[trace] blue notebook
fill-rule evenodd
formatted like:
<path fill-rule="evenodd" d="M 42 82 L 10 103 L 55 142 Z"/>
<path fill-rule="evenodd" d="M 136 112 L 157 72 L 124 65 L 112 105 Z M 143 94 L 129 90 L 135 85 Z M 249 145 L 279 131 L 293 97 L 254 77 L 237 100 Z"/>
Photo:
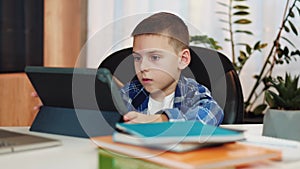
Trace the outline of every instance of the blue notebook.
<path fill-rule="evenodd" d="M 225 143 L 232 142 L 245 139 L 244 138 L 243 132 L 237 131 L 209 125 L 205 125 L 200 122 L 196 121 L 186 121 L 182 122 L 173 122 L 151 123 L 137 124 L 117 123 L 116 127 L 120 132 L 114 132 L 113 137 L 114 142 L 120 142 L 130 144 L 146 146 L 153 146 L 155 147 L 163 145 L 167 145 L 172 144 L 172 145 L 179 144 L 186 144 L 207 145 Z"/>

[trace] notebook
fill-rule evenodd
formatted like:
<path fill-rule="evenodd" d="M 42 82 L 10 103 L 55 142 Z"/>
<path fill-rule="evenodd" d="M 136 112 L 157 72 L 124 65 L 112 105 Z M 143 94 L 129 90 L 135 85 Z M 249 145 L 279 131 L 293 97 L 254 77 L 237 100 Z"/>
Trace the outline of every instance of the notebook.
<path fill-rule="evenodd" d="M 127 134 L 127 136 L 119 132 L 115 132 L 113 136 L 114 141 L 131 144 L 140 145 L 157 145 L 166 144 L 189 143 L 207 144 L 210 143 L 224 143 L 236 141 L 244 139 L 243 132 L 233 131 L 235 130 L 226 129 L 215 126 L 209 125 L 205 125 L 198 121 L 186 121 L 182 122 L 165 122 L 157 123 L 135 124 L 121 123 L 117 123 L 116 126 L 119 130 Z"/>
<path fill-rule="evenodd" d="M 179 142 L 169 143 L 165 143 L 153 144 L 146 142 L 149 140 L 145 139 L 137 138 L 137 137 L 132 135 L 121 133 L 117 132 L 119 133 L 114 133 L 113 138 L 114 141 L 116 142 L 134 145 L 147 147 L 150 148 L 175 152 L 184 152 L 191 151 L 197 149 L 208 147 L 219 146 L 225 143 L 226 142 L 219 143 L 215 143 L 207 142 L 203 143 L 193 142 L 185 142 L 181 143 Z"/>
<path fill-rule="evenodd" d="M 176 152 L 184 152 L 206 147 L 219 146 L 223 144 L 240 140 L 244 139 L 243 131 L 232 130 L 214 126 L 209 125 L 205 125 L 197 121 L 186 121 L 182 122 L 169 122 L 153 123 L 139 124 L 117 123 L 116 125 L 117 131 L 113 133 L 113 140 L 117 142 L 159 149 Z"/>
<path fill-rule="evenodd" d="M 35 149 L 37 149 L 49 147 L 58 146 L 62 144 L 61 141 L 54 139 L 47 138 L 39 136 L 35 136 L 28 134 L 19 133 L 6 130 L 2 129 L 0 129 L 0 154 L 10 153 Z"/>

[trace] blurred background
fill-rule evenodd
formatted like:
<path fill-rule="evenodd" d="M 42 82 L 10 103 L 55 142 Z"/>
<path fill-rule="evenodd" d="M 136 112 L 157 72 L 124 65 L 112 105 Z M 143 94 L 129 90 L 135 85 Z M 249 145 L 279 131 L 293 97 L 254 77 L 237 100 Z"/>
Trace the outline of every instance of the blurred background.
<path fill-rule="evenodd" d="M 233 52 L 238 54 L 246 46 L 240 45 L 232 50 L 231 43 L 225 38 L 230 39 L 229 32 L 223 29 L 228 29 L 228 5 L 249 7 L 244 9 L 248 14 L 233 16 L 232 20 L 242 16 L 252 22 L 247 24 L 237 24 L 232 27 L 236 30 L 246 30 L 251 31 L 252 35 L 245 33 L 235 34 L 234 38 L 237 43 L 246 43 L 252 46 L 259 41 L 268 45 L 259 52 L 253 52 L 239 73 L 245 98 L 249 95 L 251 88 L 255 82 L 253 76 L 259 73 L 279 31 L 287 4 L 291 6 L 294 1 L 272 0 L 250 0 L 246 1 L 222 0 L 163 0 L 125 0 L 46 0 L 0 0 L 0 125 L 30 125 L 36 114 L 32 107 L 41 101 L 34 99 L 29 95 L 33 90 L 24 72 L 24 66 L 29 65 L 64 67 L 80 67 L 97 68 L 103 59 L 111 53 L 120 49 L 131 46 L 132 40 L 130 34 L 136 24 L 144 18 L 156 12 L 164 11 L 176 14 L 182 18 L 189 27 L 191 36 L 200 35 L 213 38 L 223 48 L 218 50 L 226 55 L 231 61 Z M 275 65 L 272 75 L 284 75 L 287 71 L 293 75 L 300 74 L 299 59 L 288 64 Z M 300 46 L 300 38 L 290 33 L 284 36 L 293 44 L 296 48 Z M 300 30 L 299 9 L 292 21 L 297 30 Z M 293 32 L 290 25 L 290 32 Z"/>

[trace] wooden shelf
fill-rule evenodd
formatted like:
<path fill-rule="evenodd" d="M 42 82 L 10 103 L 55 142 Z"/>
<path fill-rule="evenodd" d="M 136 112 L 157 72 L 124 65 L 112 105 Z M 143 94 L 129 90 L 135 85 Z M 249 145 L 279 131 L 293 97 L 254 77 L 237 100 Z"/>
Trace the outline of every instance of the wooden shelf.
<path fill-rule="evenodd" d="M 77 58 L 86 40 L 87 22 L 87 0 L 44 0 L 44 66 L 61 67 L 74 67 L 78 59 Z M 34 106 L 40 104 L 40 100 L 31 96 L 31 94 L 34 90 L 30 82 L 25 73 L 9 73 L 5 74 L 0 74 L 0 126 L 30 126 L 38 111 L 33 109 Z M 85 66 L 85 58 L 81 58 L 77 66 Z"/>

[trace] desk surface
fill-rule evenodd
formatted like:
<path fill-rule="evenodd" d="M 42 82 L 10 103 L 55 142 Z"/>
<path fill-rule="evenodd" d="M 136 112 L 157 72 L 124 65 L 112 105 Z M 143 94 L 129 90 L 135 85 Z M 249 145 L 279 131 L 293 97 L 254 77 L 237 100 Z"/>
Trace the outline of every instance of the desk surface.
<path fill-rule="evenodd" d="M 23 133 L 29 133 L 33 135 L 37 135 L 52 138 L 57 139 L 62 141 L 62 146 L 53 147 L 28 151 L 5 154 L 0 155 L 0 168 L 7 169 L 63 169 L 98 169 L 98 149 L 96 145 L 91 140 L 83 138 L 64 136 L 52 134 L 47 134 L 35 132 L 30 132 L 28 127 L 0 127 L 2 128 Z"/>
<path fill-rule="evenodd" d="M 41 169 L 39 168 L 48 169 L 64 169 L 68 168 L 77 169 L 97 169 L 99 165 L 98 156 L 98 149 L 96 145 L 92 141 L 88 139 L 65 136 L 50 134 L 41 133 L 35 132 L 30 132 L 28 127 L 0 127 L 2 128 L 19 132 L 24 133 L 28 133 L 41 136 L 58 139 L 62 141 L 63 145 L 61 146 L 29 151 L 20 152 L 0 155 L 0 160 L 1 168 L 10 169 L 15 169 L 19 168 L 26 169 Z M 263 163 L 252 166 L 255 168 L 288 168 L 292 169 L 296 168 L 300 168 L 300 159 L 297 161 L 289 161 L 279 162 Z M 225 125 L 225 127 L 231 127 L 246 130 L 245 135 L 248 136 L 260 137 L 262 132 L 262 125 L 251 124 L 249 125 Z"/>

